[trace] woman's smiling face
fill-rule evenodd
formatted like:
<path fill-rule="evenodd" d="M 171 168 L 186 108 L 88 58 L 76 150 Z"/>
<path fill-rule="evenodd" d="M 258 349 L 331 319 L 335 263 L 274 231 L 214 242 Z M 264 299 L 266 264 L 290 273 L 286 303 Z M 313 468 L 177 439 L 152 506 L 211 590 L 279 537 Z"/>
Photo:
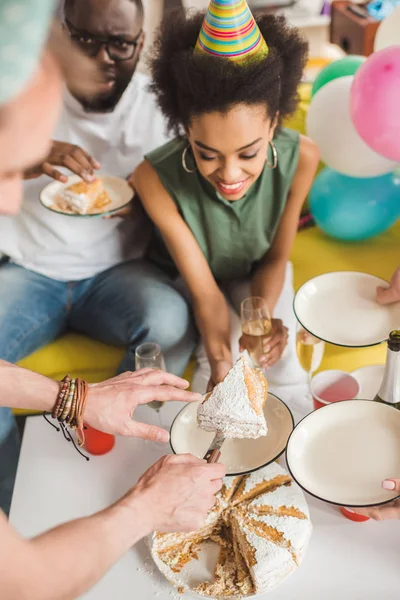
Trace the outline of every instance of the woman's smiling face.
<path fill-rule="evenodd" d="M 262 173 L 267 155 L 269 141 L 272 140 L 276 124 L 271 122 L 267 114 L 265 105 L 237 105 L 225 113 L 215 112 L 209 113 L 193 118 L 188 129 L 188 137 L 195 159 L 198 170 L 205 179 L 210 182 L 219 194 L 227 200 L 232 201 L 241 199 Z"/>

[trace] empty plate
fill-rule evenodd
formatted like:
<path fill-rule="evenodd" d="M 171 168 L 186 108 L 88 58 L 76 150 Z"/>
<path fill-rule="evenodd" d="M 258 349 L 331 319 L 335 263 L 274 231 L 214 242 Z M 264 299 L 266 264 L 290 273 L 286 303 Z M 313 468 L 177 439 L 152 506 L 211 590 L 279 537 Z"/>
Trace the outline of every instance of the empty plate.
<path fill-rule="evenodd" d="M 220 461 L 227 466 L 227 475 L 239 475 L 254 471 L 274 461 L 284 452 L 289 437 L 293 429 L 294 423 L 292 414 L 286 404 L 277 397 L 269 393 L 264 408 L 264 412 L 268 428 L 268 434 L 257 439 L 226 439 L 223 445 Z M 172 424 L 170 440 L 172 450 L 176 454 L 190 453 L 200 458 L 204 456 L 214 437 L 214 433 L 204 431 L 197 426 L 197 410 L 199 402 L 186 405 L 177 416 Z"/>
<path fill-rule="evenodd" d="M 385 365 L 368 365 L 355 370 L 351 373 L 359 383 L 360 389 L 358 397 L 363 399 L 372 400 L 374 399 L 380 387 L 384 373 Z"/>
<path fill-rule="evenodd" d="M 134 196 L 133 190 L 125 179 L 115 176 L 104 175 L 98 172 L 98 177 L 102 179 L 105 188 L 111 200 L 111 203 L 98 212 L 87 214 L 78 214 L 64 211 L 55 207 L 55 200 L 59 193 L 64 189 L 75 183 L 81 181 L 80 177 L 76 175 L 70 176 L 67 183 L 55 181 L 47 185 L 40 193 L 40 202 L 46 208 L 56 213 L 72 217 L 86 218 L 101 217 L 107 216 L 119 211 L 128 205 Z"/>
<path fill-rule="evenodd" d="M 298 291 L 294 300 L 294 310 L 298 320 L 304 328 L 317 337 L 325 341 L 339 346 L 360 347 L 375 345 L 385 341 L 391 331 L 400 327 L 400 303 L 393 304 L 388 306 L 379 305 L 376 301 L 376 286 L 389 287 L 388 282 L 372 275 L 358 272 L 345 272 L 328 273 L 315 277 L 304 284 Z"/>
<path fill-rule="evenodd" d="M 297 425 L 289 439 L 286 452 L 287 462 L 290 473 L 299 485 L 310 494 L 324 501 L 342 506 L 363 507 L 387 503 L 399 496 L 397 492 L 386 491 L 381 486 L 382 481 L 387 478 L 398 477 L 400 472 L 400 411 L 391 406 L 367 400 L 347 400 L 328 405 L 309 414 Z"/>

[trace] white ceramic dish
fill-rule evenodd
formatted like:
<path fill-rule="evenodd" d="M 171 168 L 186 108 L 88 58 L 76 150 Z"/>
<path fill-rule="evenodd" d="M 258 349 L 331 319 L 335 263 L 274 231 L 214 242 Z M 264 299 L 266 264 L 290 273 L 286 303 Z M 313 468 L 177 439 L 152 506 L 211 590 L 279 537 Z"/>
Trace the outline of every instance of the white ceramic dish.
<path fill-rule="evenodd" d="M 379 305 L 376 301 L 376 286 L 388 287 L 389 283 L 373 275 L 357 272 L 344 272 L 327 273 L 316 277 L 303 284 L 296 294 L 294 301 L 294 310 L 298 320 L 304 328 L 317 337 L 325 341 L 336 345 L 350 347 L 364 347 L 378 344 L 386 340 L 390 331 L 400 327 L 400 303 L 387 306 Z"/>
<path fill-rule="evenodd" d="M 355 370 L 351 373 L 358 381 L 360 389 L 358 397 L 363 399 L 372 400 L 374 399 L 380 387 L 383 378 L 385 366 L 383 365 L 369 365 Z"/>
<path fill-rule="evenodd" d="M 254 471 L 269 464 L 275 460 L 284 452 L 289 437 L 294 427 L 294 421 L 291 412 L 284 402 L 269 392 L 264 408 L 268 429 L 268 434 L 257 439 L 228 439 L 224 442 L 220 460 L 227 466 L 227 475 L 239 475 Z M 190 453 L 200 458 L 204 456 L 214 437 L 213 433 L 205 431 L 197 427 L 197 414 L 198 402 L 186 405 L 177 416 L 172 424 L 170 441 L 173 452 L 177 454 Z"/>
<path fill-rule="evenodd" d="M 87 218 L 95 218 L 107 216 L 119 211 L 128 205 L 135 193 L 125 179 L 119 177 L 98 173 L 97 175 L 102 179 L 106 190 L 113 202 L 102 211 L 84 215 L 66 212 L 54 208 L 55 199 L 60 192 L 65 188 L 81 180 L 80 176 L 74 175 L 69 177 L 66 183 L 55 181 L 47 185 L 40 193 L 40 201 L 43 206 L 52 212 L 70 217 Z"/>
<path fill-rule="evenodd" d="M 289 470 L 292 476 L 303 489 L 312 495 L 324 501 L 342 506 L 363 507 L 387 503 L 398 497 L 399 493 L 386 491 L 380 486 L 383 479 L 397 476 L 400 472 L 400 411 L 387 405 L 367 400 L 347 400 L 328 405 L 309 414 L 297 425 L 289 439 L 286 452 L 286 457 Z"/>

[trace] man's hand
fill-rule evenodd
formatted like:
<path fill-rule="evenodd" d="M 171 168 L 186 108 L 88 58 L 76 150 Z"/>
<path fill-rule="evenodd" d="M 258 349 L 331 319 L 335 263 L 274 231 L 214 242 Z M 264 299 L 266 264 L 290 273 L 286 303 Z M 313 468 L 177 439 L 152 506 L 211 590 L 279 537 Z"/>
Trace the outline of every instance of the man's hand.
<path fill-rule="evenodd" d="M 392 276 L 389 288 L 377 287 L 377 302 L 384 305 L 394 303 L 400 301 L 400 267 L 398 267 Z"/>
<path fill-rule="evenodd" d="M 93 182 L 96 178 L 94 171 L 100 169 L 100 163 L 78 146 L 65 142 L 53 141 L 51 150 L 45 161 L 41 164 L 25 172 L 24 178 L 27 179 L 38 177 L 44 174 L 54 179 L 63 183 L 67 182 L 68 178 L 55 168 L 55 166 L 64 167 L 68 169 L 73 173 L 78 175 L 88 183 Z"/>
<path fill-rule="evenodd" d="M 280 359 L 288 341 L 288 329 L 283 324 L 282 320 L 271 318 L 272 330 L 271 335 L 263 338 L 263 350 L 264 354 L 261 355 L 259 359 L 260 367 L 264 369 L 271 367 Z M 246 349 L 243 336 L 239 341 L 240 350 L 242 351 Z"/>
<path fill-rule="evenodd" d="M 136 406 L 157 400 L 165 402 L 173 400 L 183 402 L 191 402 L 201 400 L 203 396 L 185 390 L 190 385 L 187 381 L 163 371 L 148 369 L 143 369 L 136 372 L 127 372 L 101 383 L 90 385 L 85 415 L 85 421 L 91 426 L 101 431 L 118 435 L 131 436 L 155 441 L 168 442 L 170 433 L 160 427 L 144 424 L 131 419 Z"/>
<path fill-rule="evenodd" d="M 365 509 L 354 508 L 353 510 L 358 514 L 364 515 L 376 520 L 389 520 L 400 519 L 400 500 L 396 500 L 391 503 L 381 506 L 373 507 Z M 397 491 L 400 495 L 400 479 L 392 479 L 386 480 L 382 483 L 382 488 L 392 491 Z"/>
<path fill-rule="evenodd" d="M 222 478 L 227 471 L 222 464 L 208 464 L 203 460 L 187 454 L 164 456 L 141 477 L 133 490 L 126 495 L 125 500 L 128 505 L 136 501 L 138 513 L 147 526 L 148 532 L 155 531 L 166 532 L 193 531 L 201 527 L 209 510 L 213 507 L 215 500 L 215 494 L 222 488 Z"/>

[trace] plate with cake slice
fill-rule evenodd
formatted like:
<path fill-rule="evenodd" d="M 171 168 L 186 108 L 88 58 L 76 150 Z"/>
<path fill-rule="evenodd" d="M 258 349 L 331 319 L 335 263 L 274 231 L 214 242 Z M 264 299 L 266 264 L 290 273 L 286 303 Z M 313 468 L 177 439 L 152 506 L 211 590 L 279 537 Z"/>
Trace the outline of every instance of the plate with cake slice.
<path fill-rule="evenodd" d="M 67 183 L 55 181 L 47 185 L 40 194 L 40 202 L 46 208 L 54 212 L 73 217 L 104 217 L 120 211 L 130 203 L 134 195 L 134 191 L 125 179 L 110 175 L 98 174 L 98 178 L 89 184 L 76 175 L 70 176 Z"/>
<path fill-rule="evenodd" d="M 175 418 L 171 428 L 170 442 L 173 452 L 177 454 L 190 453 L 200 458 L 204 457 L 212 442 L 216 433 L 224 437 L 220 460 L 227 467 L 227 474 L 232 476 L 241 475 L 257 470 L 275 461 L 285 450 L 289 436 L 293 430 L 294 424 L 292 413 L 285 403 L 276 396 L 268 392 L 266 379 L 260 369 L 255 369 L 242 357 L 232 368 L 221 383 L 215 386 L 212 392 L 206 395 L 203 401 L 186 405 Z"/>
<path fill-rule="evenodd" d="M 306 552 L 312 530 L 307 503 L 303 493 L 284 468 L 275 462 L 254 473 L 241 476 L 224 478 L 222 490 L 216 495 L 216 503 L 210 511 L 202 528 L 191 533 L 154 533 L 151 543 L 151 554 L 159 570 L 180 593 L 189 590 L 196 595 L 214 598 L 255 598 L 279 585 L 298 568 Z"/>

